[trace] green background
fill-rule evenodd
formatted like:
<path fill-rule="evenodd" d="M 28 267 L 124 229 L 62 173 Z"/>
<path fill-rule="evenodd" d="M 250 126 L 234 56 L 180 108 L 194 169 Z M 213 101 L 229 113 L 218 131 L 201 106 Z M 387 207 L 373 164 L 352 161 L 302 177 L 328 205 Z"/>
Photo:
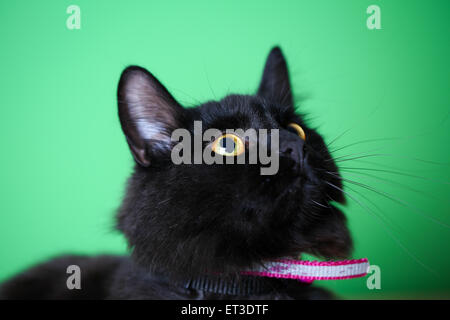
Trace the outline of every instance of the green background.
<path fill-rule="evenodd" d="M 339 136 L 330 146 L 334 149 L 365 140 L 382 139 L 355 144 L 334 152 L 335 156 L 377 155 L 338 163 L 344 168 L 344 178 L 366 184 L 390 195 L 391 199 L 350 183 L 345 188 L 362 206 L 351 199 L 345 208 L 355 241 L 354 257 L 366 257 L 381 268 L 381 290 L 368 290 L 365 279 L 317 282 L 346 298 L 450 298 L 450 230 L 431 219 L 449 223 L 449 144 L 450 48 L 450 1 L 230 1 L 109 1 L 76 0 L 72 1 L 0 1 L 0 148 L 0 281 L 33 264 L 61 253 L 127 252 L 124 238 L 113 230 L 113 217 L 122 197 L 125 181 L 132 169 L 132 160 L 121 132 L 116 112 L 116 88 L 120 72 L 130 63 L 146 67 L 162 81 L 180 102 L 189 105 L 209 99 L 218 99 L 230 92 L 251 93 L 256 89 L 268 51 L 274 45 L 279 44 L 287 57 L 296 94 L 304 99 L 300 110 L 309 113 L 311 125 L 318 126 L 328 143 Z M 68 30 L 66 9 L 71 3 L 81 7 L 81 30 Z M 368 30 L 366 8 L 377 3 L 381 9 L 381 30 Z"/>

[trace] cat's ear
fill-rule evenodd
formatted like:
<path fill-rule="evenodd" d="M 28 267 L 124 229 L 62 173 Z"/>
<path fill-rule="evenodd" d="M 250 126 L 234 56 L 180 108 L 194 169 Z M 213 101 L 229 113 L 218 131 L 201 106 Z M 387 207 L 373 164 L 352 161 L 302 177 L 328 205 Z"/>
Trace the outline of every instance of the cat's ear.
<path fill-rule="evenodd" d="M 271 101 L 284 105 L 293 106 L 293 95 L 292 95 L 288 69 L 286 61 L 280 48 L 278 47 L 274 47 L 269 54 L 265 66 L 257 94 Z"/>
<path fill-rule="evenodd" d="M 143 166 L 149 166 L 152 160 L 151 158 L 162 151 L 166 151 L 171 149 L 171 134 L 173 130 L 179 127 L 179 122 L 183 109 L 167 90 L 151 73 L 144 69 L 136 66 L 130 66 L 124 70 L 121 76 L 118 87 L 118 105 L 120 122 L 130 148 L 136 162 Z"/>

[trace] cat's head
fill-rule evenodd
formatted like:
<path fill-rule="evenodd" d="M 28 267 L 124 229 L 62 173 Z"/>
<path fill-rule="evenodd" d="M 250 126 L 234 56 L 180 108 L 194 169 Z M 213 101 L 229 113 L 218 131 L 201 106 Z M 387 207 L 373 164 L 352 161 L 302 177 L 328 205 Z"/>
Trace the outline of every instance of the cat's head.
<path fill-rule="evenodd" d="M 279 48 L 274 48 L 269 54 L 256 95 L 230 95 L 219 101 L 211 101 L 193 108 L 183 108 L 151 73 L 139 67 L 128 67 L 122 74 L 118 89 L 119 118 L 129 146 L 136 162 L 134 173 L 129 180 L 125 198 L 118 215 L 118 227 L 126 236 L 136 261 L 144 266 L 173 275 L 194 275 L 209 272 L 235 272 L 270 259 L 298 256 L 302 252 L 330 258 L 345 257 L 350 253 L 352 243 L 343 213 L 333 206 L 332 201 L 344 202 L 338 170 L 320 134 L 307 125 L 295 109 L 286 62 Z M 260 168 L 266 166 L 260 162 L 240 164 L 174 164 L 171 155 L 176 143 L 170 138 L 175 129 L 183 128 L 192 135 L 192 149 L 188 150 L 194 160 L 194 141 L 198 134 L 194 132 L 194 121 L 201 121 L 202 131 L 212 128 L 225 132 L 226 129 L 279 129 L 279 149 L 274 151 L 279 160 L 278 172 L 273 175 L 262 175 Z M 233 140 L 227 140 L 231 149 L 241 147 L 244 155 L 249 151 L 248 141 Z M 200 143 L 201 150 L 214 146 L 214 141 Z M 256 146 L 270 143 L 269 138 L 256 142 Z"/>

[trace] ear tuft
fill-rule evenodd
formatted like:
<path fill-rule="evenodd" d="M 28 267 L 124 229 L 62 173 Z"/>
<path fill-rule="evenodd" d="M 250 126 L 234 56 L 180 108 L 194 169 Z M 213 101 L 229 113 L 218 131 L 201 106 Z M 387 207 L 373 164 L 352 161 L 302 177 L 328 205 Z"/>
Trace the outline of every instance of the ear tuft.
<path fill-rule="evenodd" d="M 181 115 L 183 109 L 162 84 L 147 70 L 137 66 L 130 66 L 124 70 L 119 81 L 118 92 L 118 100 L 119 116 L 122 128 L 135 160 L 142 166 L 149 166 L 152 157 L 158 152 L 170 150 L 171 146 L 171 134 L 174 129 L 178 128 Z"/>
<path fill-rule="evenodd" d="M 291 89 L 287 64 L 280 47 L 276 46 L 270 52 L 266 62 L 260 85 L 258 91 L 258 95 L 267 99 L 284 105 L 293 106 L 293 97 Z"/>

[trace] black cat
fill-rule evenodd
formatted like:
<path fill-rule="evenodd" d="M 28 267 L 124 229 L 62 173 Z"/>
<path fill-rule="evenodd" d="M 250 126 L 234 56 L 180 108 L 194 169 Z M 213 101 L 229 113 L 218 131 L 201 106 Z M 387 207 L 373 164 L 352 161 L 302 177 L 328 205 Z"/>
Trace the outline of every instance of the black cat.
<path fill-rule="evenodd" d="M 194 108 L 183 108 L 151 73 L 139 67 L 128 67 L 122 74 L 118 89 L 119 118 L 127 141 L 136 162 L 135 170 L 128 182 L 128 188 L 117 217 L 117 228 L 125 234 L 132 252 L 131 257 L 100 256 L 96 257 L 68 256 L 58 258 L 28 270 L 4 283 L 0 290 L 0 297 L 6 299 L 301 299 L 332 298 L 328 292 L 297 280 L 287 280 L 241 275 L 242 270 L 282 257 L 297 257 L 301 252 L 328 258 L 347 257 L 353 245 L 343 214 L 331 202 L 344 202 L 341 179 L 325 172 L 338 173 L 337 168 L 321 136 L 306 124 L 295 111 L 286 61 L 277 46 L 269 54 L 258 91 L 255 95 L 230 95 L 219 101 L 210 101 Z M 178 128 L 186 128 L 194 137 L 194 121 L 201 121 L 203 131 L 209 128 L 226 129 L 279 129 L 279 171 L 274 175 L 261 175 L 260 169 L 264 164 L 173 164 L 171 152 L 175 142 L 171 140 L 171 133 Z M 77 264 L 81 270 L 81 290 L 68 290 L 66 267 Z"/>

